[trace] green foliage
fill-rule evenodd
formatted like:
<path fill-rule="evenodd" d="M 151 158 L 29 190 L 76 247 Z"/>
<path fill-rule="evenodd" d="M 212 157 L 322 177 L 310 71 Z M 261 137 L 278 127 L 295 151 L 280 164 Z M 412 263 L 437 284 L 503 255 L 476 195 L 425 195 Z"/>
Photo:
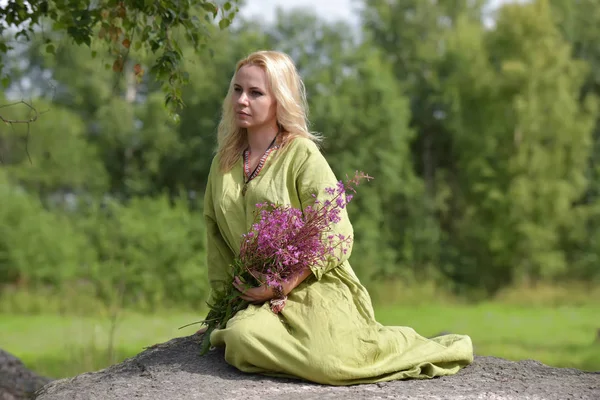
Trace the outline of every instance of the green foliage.
<path fill-rule="evenodd" d="M 305 11 L 279 12 L 275 24 L 259 26 L 253 21 L 235 20 L 240 23 L 221 31 L 215 24 L 201 22 L 211 35 L 209 44 L 201 26 L 195 45 L 186 34 L 195 16 L 215 15 L 210 3 L 172 2 L 100 2 L 99 8 L 76 7 L 84 2 L 48 2 L 47 13 L 37 6 L 27 11 L 18 0 L 1 11 L 13 20 L 29 18 L 36 35 L 27 30 L 19 35 L 27 44 L 9 51 L 7 30 L 0 46 L 13 85 L 6 94 L 26 101 L 0 108 L 0 148 L 3 196 L 0 201 L 1 283 L 24 289 L 42 287 L 50 293 L 68 288 L 86 291 L 103 302 L 152 307 L 165 304 L 203 307 L 206 291 L 203 224 L 200 204 L 215 147 L 222 102 L 237 60 L 252 51 L 268 48 L 284 50 L 294 57 L 307 88 L 311 129 L 324 135 L 322 149 L 339 177 L 360 169 L 375 177 L 350 209 L 356 240 L 350 261 L 360 277 L 375 288 L 383 282 L 397 282 L 402 287 L 422 287 L 427 296 L 446 289 L 471 298 L 486 298 L 515 284 L 537 286 L 563 280 L 584 280 L 593 286 L 600 278 L 600 162 L 599 109 L 598 1 L 541 0 L 501 6 L 493 26 L 482 24 L 482 2 L 462 0 L 443 2 L 366 0 L 362 15 L 362 36 L 353 36 L 347 24 L 326 22 Z M 180 119 L 164 111 L 165 89 L 181 100 L 172 103 Z M 52 6 L 59 25 L 39 35 L 39 27 L 52 25 Z M 169 9 L 182 11 L 160 17 L 155 13 Z M 223 5 L 219 12 L 235 12 L 235 6 Z M 24 82 L 29 82 L 34 91 L 30 99 Z M 197 51 L 209 47 L 219 51 Z"/>
<path fill-rule="evenodd" d="M 40 29 L 66 34 L 76 44 L 92 47 L 92 43 L 101 42 L 111 51 L 111 63 L 106 64 L 115 72 L 122 72 L 131 48 L 137 51 L 141 49 L 157 55 L 150 70 L 161 84 L 165 94 L 165 104 L 175 110 L 183 105 L 181 98 L 181 86 L 187 83 L 187 73 L 181 69 L 183 43 L 190 44 L 196 50 L 205 48 L 211 37 L 212 22 L 218 20 L 219 29 L 224 29 L 228 27 L 239 10 L 228 0 L 221 9 L 212 1 L 143 0 L 133 1 L 107 0 L 97 2 L 86 0 L 70 1 L 62 0 L 53 0 L 34 2 L 9 1 L 1 10 L 0 38 L 7 32 L 16 39 L 22 38 L 30 42 Z M 56 54 L 56 39 L 49 36 L 44 38 L 44 45 L 47 53 Z M 0 42 L 0 55 L 5 54 L 15 47 L 8 42 Z M 143 69 L 137 64 L 133 68 L 134 75 L 143 75 Z M 2 73 L 2 65 L 0 61 L 0 78 L 4 79 L 8 76 Z M 97 52 L 93 50 L 91 54 L 94 58 Z M 14 33 L 7 30 L 13 28 Z"/>
<path fill-rule="evenodd" d="M 59 287 L 73 281 L 80 276 L 80 266 L 94 262 L 94 252 L 87 244 L 87 240 L 72 227 L 65 216 L 46 210 L 37 198 L 31 196 L 21 188 L 10 183 L 4 171 L 0 170 L 0 198 L 2 202 L 0 209 L 0 284 L 12 283 L 25 287 L 37 287 L 47 285 Z"/>
<path fill-rule="evenodd" d="M 401 94 L 407 97 L 410 113 L 406 122 L 415 133 L 410 143 L 412 168 L 423 188 L 422 196 L 415 196 L 416 201 L 407 212 L 394 214 L 393 218 L 404 226 L 408 223 L 406 244 L 402 247 L 403 259 L 410 264 L 416 273 L 432 276 L 431 266 L 443 271 L 448 265 L 451 254 L 460 252 L 462 257 L 469 257 L 469 253 L 453 247 L 449 242 L 451 235 L 442 214 L 448 208 L 447 199 L 452 192 L 445 184 L 453 167 L 451 136 L 445 120 L 449 112 L 443 93 L 447 76 L 452 70 L 447 68 L 444 62 L 447 37 L 453 30 L 457 19 L 462 18 L 476 21 L 480 24 L 482 2 L 461 0 L 445 2 L 429 2 L 414 0 L 366 0 L 361 16 L 365 32 L 391 64 L 393 75 L 399 86 Z"/>
<path fill-rule="evenodd" d="M 90 290 L 107 304 L 112 304 L 117 296 L 123 304 L 143 309 L 185 302 L 190 306 L 203 306 L 208 292 L 204 265 L 204 226 L 199 213 L 190 213 L 190 203 L 182 198 L 172 200 L 167 196 L 152 198 L 134 198 L 127 205 L 111 200 L 102 203 L 82 201 L 71 203 L 67 213 L 55 207 L 49 210 L 20 187 L 10 183 L 3 172 L 0 184 L 0 194 L 3 201 L 0 216 L 0 283 L 32 288 L 45 286 L 61 288 L 67 285 L 78 285 L 83 290 Z"/>
<path fill-rule="evenodd" d="M 98 255 L 97 262 L 91 266 L 87 273 L 94 278 L 99 297 L 109 301 L 115 288 L 119 290 L 125 305 L 147 309 L 179 303 L 198 306 L 202 306 L 207 296 L 207 280 L 205 273 L 204 225 L 200 214 L 190 212 L 189 202 L 182 197 L 172 200 L 166 195 L 156 197 L 133 198 L 126 205 L 112 199 L 101 205 L 96 205 L 73 216 L 74 224 L 88 239 L 92 248 L 96 250 Z"/>
<path fill-rule="evenodd" d="M 566 249 L 561 247 L 561 233 L 577 229 L 577 208 L 572 205 L 583 195 L 587 184 L 585 173 L 590 152 L 594 114 L 579 105 L 579 90 L 585 78 L 583 64 L 571 59 L 569 48 L 551 22 L 549 11 L 543 2 L 525 6 L 505 7 L 499 17 L 496 29 L 486 34 L 467 20 L 459 20 L 455 34 L 450 38 L 447 65 L 455 72 L 449 78 L 445 87 L 452 110 L 446 123 L 452 134 L 456 164 L 451 185 L 456 194 L 451 197 L 449 210 L 462 210 L 460 218 L 455 212 L 445 217 L 452 221 L 452 242 L 460 251 L 458 257 L 468 253 L 470 259 L 467 264 L 454 262 L 459 268 L 447 272 L 473 285 L 483 285 L 492 291 L 516 280 L 534 280 L 559 276 L 567 271 Z M 473 116 L 475 106 L 479 115 Z"/>
<path fill-rule="evenodd" d="M 593 149 L 589 158 L 586 176 L 589 182 L 585 194 L 579 202 L 576 229 L 566 232 L 565 239 L 565 247 L 568 248 L 567 261 L 570 265 L 569 274 L 585 279 L 591 279 L 597 275 L 598 268 L 600 239 L 598 235 L 600 224 L 599 204 L 600 196 L 600 160 L 598 156 L 600 152 L 600 113 L 596 113 L 596 127 L 593 134 Z M 586 0 L 574 3 L 566 0 L 550 0 L 552 15 L 558 28 L 564 37 L 570 44 L 573 57 L 584 62 L 588 67 L 585 81 L 580 89 L 582 102 L 587 102 L 592 97 L 597 100 L 600 95 L 600 50 L 597 39 L 600 34 L 600 0 Z"/>
<path fill-rule="evenodd" d="M 44 202 L 53 194 L 71 191 L 81 193 L 103 193 L 107 188 L 108 177 L 102 163 L 98 160 L 95 146 L 85 138 L 86 128 L 83 119 L 77 114 L 61 107 L 41 101 L 33 104 L 42 114 L 36 122 L 26 125 L 15 124 L 12 128 L 0 127 L 0 141 L 4 142 L 6 156 L 4 162 L 12 179 L 33 193 L 38 193 Z M 30 110 L 25 107 L 6 109 L 17 118 L 26 119 Z M 48 113 L 52 113 L 52 120 L 43 116 Z"/>
<path fill-rule="evenodd" d="M 572 250 L 584 247 L 589 261 L 597 258 L 595 247 L 579 242 L 591 212 L 578 205 L 590 184 L 587 171 L 592 149 L 592 129 L 598 111 L 581 94 L 589 67 L 572 58 L 570 45 L 559 33 L 547 0 L 502 6 L 493 29 L 484 28 L 480 19 L 481 4 L 470 2 L 435 3 L 406 1 L 386 2 L 371 0 L 364 12 L 365 25 L 377 44 L 386 49 L 393 63 L 397 79 L 404 83 L 412 106 L 412 122 L 418 134 L 412 152 L 423 167 L 415 168 L 426 184 L 428 201 L 433 204 L 438 227 L 442 229 L 437 252 L 440 256 L 435 265 L 461 289 L 467 289 L 485 295 L 513 282 L 558 279 L 574 271 L 569 267 Z M 579 12 L 588 6 L 580 4 Z"/>

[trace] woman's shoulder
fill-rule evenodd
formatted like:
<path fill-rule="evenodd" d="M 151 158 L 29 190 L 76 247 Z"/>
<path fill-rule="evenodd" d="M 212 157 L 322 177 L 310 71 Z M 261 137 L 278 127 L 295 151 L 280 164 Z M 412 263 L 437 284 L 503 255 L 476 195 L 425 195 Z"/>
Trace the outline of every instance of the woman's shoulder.
<path fill-rule="evenodd" d="M 288 149 L 284 158 L 295 173 L 299 173 L 308 169 L 327 169 L 328 165 L 324 155 L 321 151 L 317 143 L 310 138 L 304 137 L 294 137 L 286 146 Z"/>
<path fill-rule="evenodd" d="M 212 158 L 210 162 L 210 166 L 209 166 L 207 179 L 212 180 L 222 178 L 224 174 L 221 167 L 221 162 L 220 164 L 221 159 L 220 155 L 217 151 L 212 154 Z"/>
<path fill-rule="evenodd" d="M 210 164 L 209 171 L 209 175 L 217 172 L 219 168 L 219 160 L 220 158 L 218 153 L 213 153 L 212 158 Z"/>
<path fill-rule="evenodd" d="M 305 158 L 310 156 L 314 154 L 320 154 L 320 150 L 316 142 L 309 138 L 300 136 L 296 136 L 298 137 L 291 138 L 289 142 L 287 143 L 288 151 L 292 153 L 296 157 L 301 158 Z"/>

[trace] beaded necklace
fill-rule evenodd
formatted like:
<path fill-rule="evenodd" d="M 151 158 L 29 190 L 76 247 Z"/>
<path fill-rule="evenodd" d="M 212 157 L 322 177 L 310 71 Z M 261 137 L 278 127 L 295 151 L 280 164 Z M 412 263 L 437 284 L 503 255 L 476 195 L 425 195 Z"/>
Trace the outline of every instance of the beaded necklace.
<path fill-rule="evenodd" d="M 270 153 L 279 147 L 275 144 L 279 131 L 276 136 L 275 136 L 267 149 L 261 157 L 257 165 L 254 170 L 250 174 L 249 160 L 251 152 L 249 148 L 245 150 L 243 154 L 244 166 L 244 184 L 242 190 L 242 195 L 245 196 L 249 182 L 257 176 L 260 172 L 264 164 Z"/>

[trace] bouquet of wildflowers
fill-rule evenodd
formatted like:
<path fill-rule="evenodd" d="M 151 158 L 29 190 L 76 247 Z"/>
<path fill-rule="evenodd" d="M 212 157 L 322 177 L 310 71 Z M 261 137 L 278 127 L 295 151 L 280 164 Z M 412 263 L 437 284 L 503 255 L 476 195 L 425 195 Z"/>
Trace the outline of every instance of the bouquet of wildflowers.
<path fill-rule="evenodd" d="M 203 336 L 201 346 L 201 354 L 205 354 L 210 348 L 210 333 L 214 330 L 222 327 L 239 311 L 247 307 L 249 303 L 239 297 L 240 293 L 233 285 L 233 276 L 248 286 L 268 285 L 279 295 L 270 300 L 271 311 L 278 313 L 284 309 L 287 296 L 283 295 L 281 284 L 308 268 L 323 265 L 335 256 L 337 250 L 345 254 L 352 238 L 333 233 L 333 225 L 340 221 L 340 212 L 352 200 L 353 194 L 362 179 L 369 180 L 373 178 L 358 170 L 353 178 L 338 182 L 336 187 L 326 188 L 325 193 L 331 197 L 322 202 L 315 198 L 314 205 L 301 210 L 287 205 L 261 203 L 256 205 L 255 219 L 250 231 L 242 235 L 242 241 L 239 255 L 232 264 L 232 279 L 225 283 L 223 291 L 216 293 L 214 304 L 209 304 L 210 310 L 206 318 L 202 323 L 207 325 L 207 329 Z"/>

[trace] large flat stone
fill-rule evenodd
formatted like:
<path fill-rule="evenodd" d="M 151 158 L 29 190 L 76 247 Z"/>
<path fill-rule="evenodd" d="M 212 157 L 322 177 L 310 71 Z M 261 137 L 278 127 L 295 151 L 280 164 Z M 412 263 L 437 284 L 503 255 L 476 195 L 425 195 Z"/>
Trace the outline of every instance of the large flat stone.
<path fill-rule="evenodd" d="M 301 381 L 276 379 L 242 373 L 225 363 L 222 350 L 213 350 L 203 358 L 199 356 L 198 336 L 194 335 L 175 339 L 147 350 L 121 363 L 93 373 L 85 373 L 74 377 L 51 382 L 38 391 L 36 399 L 41 400 L 81 399 L 90 400 L 153 399 L 241 399 L 248 400 L 343 399 L 347 400 L 362 399 L 474 399 L 503 400 L 546 399 L 550 400 L 585 399 L 600 400 L 600 372 L 593 373 L 572 369 L 550 367 L 533 360 L 515 362 L 493 357 L 476 357 L 474 363 L 453 376 L 426 380 L 395 381 L 386 383 L 338 387 L 319 385 Z"/>

